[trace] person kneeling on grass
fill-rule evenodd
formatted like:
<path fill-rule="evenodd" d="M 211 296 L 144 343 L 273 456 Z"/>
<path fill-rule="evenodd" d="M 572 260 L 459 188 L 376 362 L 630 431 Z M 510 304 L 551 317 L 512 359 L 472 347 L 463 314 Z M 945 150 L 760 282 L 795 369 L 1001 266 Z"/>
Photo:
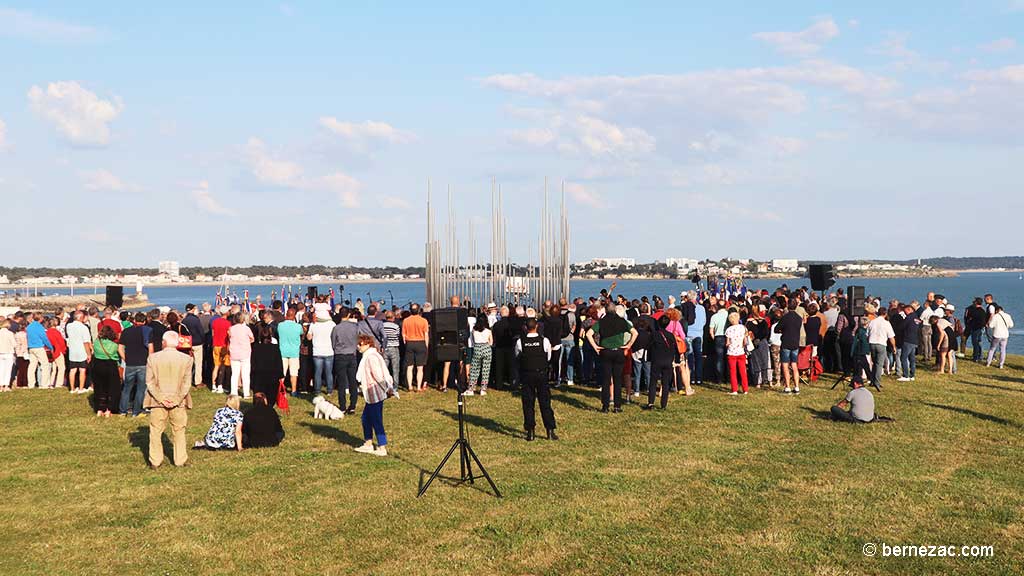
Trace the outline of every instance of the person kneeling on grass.
<path fill-rule="evenodd" d="M 873 395 L 863 384 L 863 378 L 856 373 L 851 384 L 852 389 L 843 400 L 830 409 L 832 420 L 855 423 L 867 423 L 875 420 L 875 405 Z M 849 412 L 845 409 L 850 406 Z"/>
<path fill-rule="evenodd" d="M 356 452 L 373 454 L 377 456 L 387 456 L 387 437 L 385 432 L 382 413 L 384 401 L 392 395 L 397 396 L 392 376 L 383 357 L 377 350 L 373 337 L 368 334 L 359 334 L 357 348 L 362 356 L 356 372 L 356 380 L 359 384 L 365 401 L 364 409 L 362 413 L 362 424 L 365 443 L 355 448 Z M 375 433 L 378 447 L 374 448 L 373 439 Z"/>
<path fill-rule="evenodd" d="M 209 449 L 213 450 L 228 449 L 242 450 L 242 429 L 243 415 L 240 409 L 240 396 L 230 394 L 227 398 L 224 406 L 215 412 L 212 424 L 204 439 L 199 441 L 194 445 L 194 449 Z"/>
<path fill-rule="evenodd" d="M 244 415 L 242 423 L 242 445 L 237 449 L 248 448 L 274 447 L 280 444 L 285 435 L 279 416 L 274 408 L 270 406 L 266 395 L 260 391 L 254 395 L 253 406 Z"/>

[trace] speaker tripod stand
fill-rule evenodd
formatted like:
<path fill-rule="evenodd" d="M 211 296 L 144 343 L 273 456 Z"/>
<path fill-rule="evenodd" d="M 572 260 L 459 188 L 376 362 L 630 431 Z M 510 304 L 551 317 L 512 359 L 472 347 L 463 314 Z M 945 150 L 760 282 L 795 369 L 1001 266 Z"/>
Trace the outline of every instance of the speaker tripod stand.
<path fill-rule="evenodd" d="M 497 497 L 502 498 L 501 493 L 478 458 L 465 434 L 464 407 L 463 387 L 459 387 L 458 400 L 458 414 L 459 436 L 427 481 L 418 492 L 417 498 L 422 497 L 433 482 L 439 475 L 453 454 L 458 450 L 460 463 L 460 476 L 456 483 L 461 484 L 467 482 L 473 484 L 476 479 L 483 478 L 487 481 Z M 474 474 L 473 465 L 474 461 L 481 474 Z"/>

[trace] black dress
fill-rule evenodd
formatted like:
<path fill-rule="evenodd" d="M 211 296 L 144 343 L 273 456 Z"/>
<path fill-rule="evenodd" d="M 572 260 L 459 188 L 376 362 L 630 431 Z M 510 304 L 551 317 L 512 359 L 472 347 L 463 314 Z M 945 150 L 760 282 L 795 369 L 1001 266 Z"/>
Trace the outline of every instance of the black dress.
<path fill-rule="evenodd" d="M 253 344 L 251 359 L 251 382 L 253 393 L 262 392 L 267 398 L 270 406 L 276 406 L 279 382 L 283 375 L 282 360 L 279 346 L 275 344 Z"/>
<path fill-rule="evenodd" d="M 261 404 L 256 404 L 244 414 L 242 426 L 243 448 L 250 448 L 273 447 L 278 445 L 284 437 L 284 431 L 279 416 L 274 408 Z"/>

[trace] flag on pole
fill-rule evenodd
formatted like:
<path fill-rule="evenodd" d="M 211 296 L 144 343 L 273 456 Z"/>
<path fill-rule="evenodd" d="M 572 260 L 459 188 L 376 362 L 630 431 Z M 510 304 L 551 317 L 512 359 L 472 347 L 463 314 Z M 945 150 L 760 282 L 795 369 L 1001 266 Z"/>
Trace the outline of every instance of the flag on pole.
<path fill-rule="evenodd" d="M 330 306 L 331 310 L 333 310 L 335 305 L 335 296 L 333 288 L 331 288 L 329 292 L 329 298 Z"/>

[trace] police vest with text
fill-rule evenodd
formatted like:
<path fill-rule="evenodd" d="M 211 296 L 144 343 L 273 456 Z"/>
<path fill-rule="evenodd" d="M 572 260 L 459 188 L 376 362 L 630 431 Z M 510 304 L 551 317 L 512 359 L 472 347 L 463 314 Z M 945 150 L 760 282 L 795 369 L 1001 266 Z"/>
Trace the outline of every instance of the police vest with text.
<path fill-rule="evenodd" d="M 520 368 L 524 371 L 543 371 L 547 369 L 547 354 L 544 348 L 544 339 L 538 335 L 526 335 L 521 340 Z"/>

